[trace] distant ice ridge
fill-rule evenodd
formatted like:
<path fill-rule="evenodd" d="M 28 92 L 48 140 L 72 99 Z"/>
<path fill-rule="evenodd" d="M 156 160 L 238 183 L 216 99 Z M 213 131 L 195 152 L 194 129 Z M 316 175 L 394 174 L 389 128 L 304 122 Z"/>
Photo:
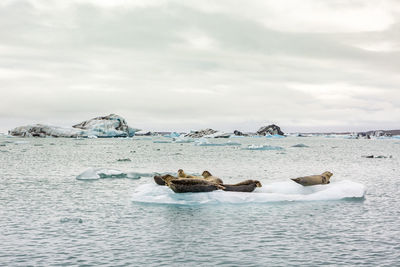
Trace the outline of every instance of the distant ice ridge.
<path fill-rule="evenodd" d="M 152 177 L 156 175 L 161 175 L 158 173 L 153 172 L 149 173 L 133 172 L 134 171 L 129 172 L 125 172 L 118 170 L 114 169 L 102 168 L 89 168 L 75 178 L 78 180 L 95 180 L 109 178 L 119 178 L 138 179 L 142 177 Z M 162 175 L 164 175 L 164 173 L 161 174 Z"/>
<path fill-rule="evenodd" d="M 348 199 L 350 198 L 361 199 L 364 197 L 366 190 L 364 185 L 346 180 L 324 185 L 318 185 L 305 187 L 290 181 L 272 183 L 265 185 L 261 188 L 257 188 L 254 192 L 250 193 L 238 192 L 226 192 L 221 190 L 205 193 L 189 193 L 177 194 L 167 187 L 154 184 L 145 184 L 138 187 L 133 194 L 132 199 L 135 202 L 165 204 L 198 205 L 205 204 L 234 204 L 257 203 L 265 203 L 287 201 L 322 201 Z"/>
<path fill-rule="evenodd" d="M 82 122 L 71 127 L 62 127 L 38 124 L 33 125 L 21 126 L 9 131 L 9 135 L 24 137 L 68 137 L 72 138 L 83 137 L 93 138 L 100 137 L 132 137 L 138 129 L 129 127 L 124 118 L 114 114 L 107 115 L 109 116 L 98 117 Z"/>
<path fill-rule="evenodd" d="M 246 148 L 242 148 L 245 150 L 283 150 L 283 147 L 278 146 L 262 145 L 256 145 L 252 144 L 254 145 L 250 145 Z"/>

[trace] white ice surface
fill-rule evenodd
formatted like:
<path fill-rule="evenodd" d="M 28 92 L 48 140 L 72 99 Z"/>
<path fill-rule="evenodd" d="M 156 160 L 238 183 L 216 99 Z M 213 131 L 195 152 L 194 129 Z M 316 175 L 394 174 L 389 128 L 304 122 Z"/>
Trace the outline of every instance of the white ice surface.
<path fill-rule="evenodd" d="M 234 204 L 257 203 L 264 203 L 284 201 L 309 201 L 338 200 L 348 198 L 363 198 L 366 191 L 365 185 L 347 180 L 344 180 L 326 185 L 318 185 L 305 187 L 296 183 L 291 181 L 279 182 L 269 184 L 265 184 L 262 188 L 256 188 L 256 190 L 250 193 L 240 192 L 226 192 L 221 190 L 204 193 L 175 193 L 169 188 L 165 186 L 160 186 L 153 183 L 145 184 L 138 187 L 133 194 L 132 199 L 135 202 L 167 204 L 197 205 L 200 204 Z"/>
<path fill-rule="evenodd" d="M 278 146 L 262 145 L 256 145 L 252 144 L 254 145 L 250 145 L 246 148 L 243 148 L 243 150 L 283 150 L 283 148 Z"/>

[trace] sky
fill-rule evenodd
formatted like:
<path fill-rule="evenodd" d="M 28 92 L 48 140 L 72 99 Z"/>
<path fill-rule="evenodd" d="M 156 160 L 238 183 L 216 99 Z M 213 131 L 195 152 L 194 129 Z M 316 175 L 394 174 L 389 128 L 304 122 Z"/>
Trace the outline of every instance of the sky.
<path fill-rule="evenodd" d="M 131 127 L 155 131 L 188 131 L 192 129 L 212 128 L 224 131 L 255 131 L 263 125 L 277 124 L 286 132 L 300 132 L 359 131 L 377 129 L 400 129 L 400 1 L 332 0 L 285 0 L 281 1 L 193 0 L 141 0 L 137 1 L 75 0 L 63 1 L 51 0 L 1 0 L 0 6 L 0 133 L 18 126 L 39 123 L 63 126 L 69 126 L 94 117 L 115 113 L 125 118 Z"/>

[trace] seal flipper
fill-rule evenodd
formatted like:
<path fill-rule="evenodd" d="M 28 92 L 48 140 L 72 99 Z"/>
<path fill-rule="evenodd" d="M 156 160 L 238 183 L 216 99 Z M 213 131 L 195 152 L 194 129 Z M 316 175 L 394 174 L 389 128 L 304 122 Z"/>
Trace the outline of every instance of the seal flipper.
<path fill-rule="evenodd" d="M 291 178 L 291 180 L 293 180 L 295 182 L 300 184 L 301 178 Z"/>

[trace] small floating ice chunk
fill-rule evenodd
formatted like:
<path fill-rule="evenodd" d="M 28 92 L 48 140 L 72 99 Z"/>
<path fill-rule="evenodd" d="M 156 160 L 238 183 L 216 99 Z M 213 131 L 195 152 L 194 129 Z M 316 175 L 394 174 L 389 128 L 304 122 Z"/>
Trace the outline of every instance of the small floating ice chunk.
<path fill-rule="evenodd" d="M 73 218 L 65 217 L 60 219 L 60 223 L 75 222 L 79 223 L 83 223 L 83 220 L 80 218 Z"/>
<path fill-rule="evenodd" d="M 93 168 L 91 167 L 86 170 L 82 173 L 77 176 L 76 179 L 79 180 L 95 180 L 109 178 L 119 178 L 138 179 L 142 177 L 152 177 L 156 175 L 161 175 L 170 174 L 172 173 L 168 173 L 146 172 L 135 172 L 133 171 L 125 172 L 118 170 L 114 169 L 102 168 Z"/>
<path fill-rule="evenodd" d="M 288 181 L 269 184 L 264 184 L 262 188 L 258 188 L 253 192 L 249 193 L 241 192 L 226 192 L 221 190 L 204 193 L 187 193 L 179 194 L 175 193 L 167 187 L 154 184 L 145 184 L 138 187 L 132 195 L 132 200 L 136 202 L 166 204 L 196 205 L 203 204 L 234 204 L 257 203 L 266 203 L 284 201 L 315 201 L 338 200 L 350 198 L 356 198 L 361 199 L 364 197 L 366 190 L 364 185 L 351 181 L 345 180 L 325 185 L 318 185 L 305 187 L 301 185 Z"/>
<path fill-rule="evenodd" d="M 131 162 L 131 159 L 127 158 L 120 158 L 122 159 L 117 159 L 118 162 Z"/>
<path fill-rule="evenodd" d="M 283 150 L 283 148 L 279 146 L 262 145 L 256 145 L 252 144 L 254 145 L 250 145 L 246 148 L 242 148 L 245 150 L 263 150 L 261 151 L 268 150 Z"/>
<path fill-rule="evenodd" d="M 179 137 L 175 138 L 173 138 L 173 142 L 176 143 L 190 143 L 194 142 L 194 140 L 190 138 L 184 137 L 184 135 L 180 135 Z"/>
<path fill-rule="evenodd" d="M 127 174 L 121 171 L 113 169 L 97 168 L 90 168 L 85 171 L 76 177 L 76 179 L 81 180 L 97 180 L 103 178 L 126 178 Z"/>
<path fill-rule="evenodd" d="M 14 144 L 18 144 L 16 145 L 23 144 L 27 144 L 30 142 L 28 141 L 14 141 Z"/>
<path fill-rule="evenodd" d="M 207 139 L 203 138 L 198 139 L 200 140 L 195 141 L 195 145 L 198 146 L 241 146 L 241 144 L 239 143 L 230 141 L 222 143 L 210 143 Z"/>
<path fill-rule="evenodd" d="M 153 141 L 153 143 L 172 143 L 172 141 L 162 140 L 157 140 Z"/>
<path fill-rule="evenodd" d="M 300 144 L 293 145 L 292 147 L 297 147 L 299 148 L 310 147 L 304 144 L 300 143 Z"/>
<path fill-rule="evenodd" d="M 152 138 L 150 137 L 134 137 L 133 140 L 152 140 Z"/>

